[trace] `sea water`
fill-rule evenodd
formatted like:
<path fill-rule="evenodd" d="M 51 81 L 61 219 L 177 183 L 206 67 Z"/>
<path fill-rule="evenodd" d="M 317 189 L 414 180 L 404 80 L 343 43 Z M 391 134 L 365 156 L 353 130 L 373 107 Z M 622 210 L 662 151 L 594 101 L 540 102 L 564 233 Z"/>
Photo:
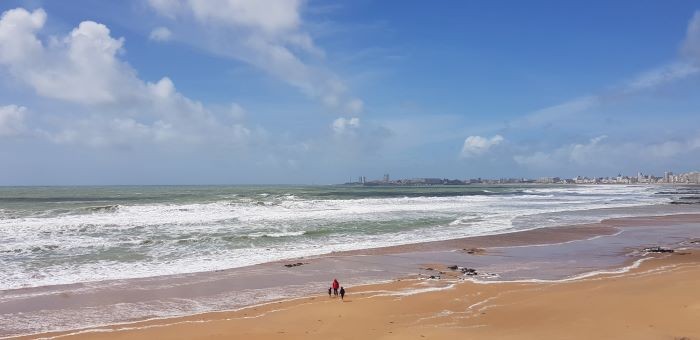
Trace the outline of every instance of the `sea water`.
<path fill-rule="evenodd" d="M 696 189 L 678 187 L 633 186 L 515 186 L 362 187 L 332 186 L 127 186 L 101 187 L 0 187 L 0 290 L 116 279 L 123 279 L 226 269 L 283 259 L 339 251 L 499 233 L 557 225 L 582 223 L 630 214 L 608 216 L 586 214 L 590 209 L 621 207 L 662 205 L 698 194 Z"/>
<path fill-rule="evenodd" d="M 584 186 L 506 185 L 500 186 L 370 187 L 318 186 L 302 187 L 171 186 L 167 187 L 0 187 L 0 337 L 23 335 L 233 309 L 324 292 L 331 277 L 339 277 L 346 287 L 408 276 L 436 274 L 424 269 L 426 263 L 449 263 L 478 268 L 488 282 L 504 280 L 559 280 L 626 265 L 628 251 L 653 245 L 670 246 L 697 235 L 698 224 L 625 228 L 614 235 L 545 246 L 493 248 L 478 257 L 451 250 L 366 256 L 332 256 L 292 260 L 304 265 L 290 268 L 269 261 L 355 249 L 368 248 L 592 222 L 615 217 L 699 213 L 699 187 L 667 186 Z"/>

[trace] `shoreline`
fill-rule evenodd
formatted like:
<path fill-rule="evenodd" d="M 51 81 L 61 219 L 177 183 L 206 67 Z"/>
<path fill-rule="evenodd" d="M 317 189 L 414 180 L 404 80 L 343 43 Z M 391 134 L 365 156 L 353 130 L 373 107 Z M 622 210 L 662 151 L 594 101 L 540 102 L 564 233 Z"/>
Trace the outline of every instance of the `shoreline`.
<path fill-rule="evenodd" d="M 560 244 L 603 236 L 613 235 L 619 231 L 619 227 L 650 225 L 657 223 L 677 223 L 697 221 L 700 217 L 700 212 L 681 212 L 658 215 L 606 218 L 598 222 L 566 225 L 550 227 L 535 227 L 528 229 L 508 231 L 486 235 L 470 236 L 444 240 L 429 241 L 341 251 L 334 251 L 327 253 L 276 260 L 249 265 L 222 269 L 143 277 L 104 280 L 13 288 L 2 290 L 0 292 L 7 292 L 49 288 L 72 287 L 85 284 L 113 282 L 160 278 L 172 278 L 184 276 L 203 275 L 274 264 L 293 264 L 297 261 L 306 260 L 315 260 L 324 258 L 337 257 L 399 254 L 417 252 L 427 252 L 451 250 L 455 251 L 473 249 L 549 245 Z M 634 208 L 645 206 L 635 206 Z"/>
<path fill-rule="evenodd" d="M 613 235 L 626 228 L 633 228 L 648 225 L 668 225 L 700 222 L 700 214 L 677 214 L 673 215 L 606 219 L 599 223 L 559 227 L 534 229 L 504 234 L 472 237 L 452 240 L 427 242 L 417 244 L 368 249 L 364 254 L 359 251 L 354 251 L 334 253 L 301 259 L 310 263 L 341 259 L 347 260 L 358 257 L 384 257 L 399 254 L 423 254 L 439 252 L 442 257 L 445 252 L 449 253 L 468 248 L 488 248 L 486 253 L 502 248 L 525 247 L 543 245 L 555 245 Z M 196 318 L 211 313 L 235 313 L 246 309 L 304 299 L 312 294 L 305 294 L 300 297 L 283 297 L 258 304 L 220 311 L 212 311 L 172 317 L 167 316 L 155 318 L 150 321 L 146 320 L 120 323 L 113 323 L 102 326 L 88 326 L 89 329 L 108 327 L 118 325 L 128 325 L 192 317 Z M 284 260 L 251 267 L 279 267 L 291 260 Z M 425 272 L 419 267 L 413 271 L 420 273 L 412 277 L 428 276 L 429 272 Z M 199 276 L 214 275 L 218 272 L 202 272 L 190 276 Z M 59 333 L 41 332 L 26 336 L 33 337 Z M 490 282 L 497 285 L 512 283 L 518 283 L 514 279 L 509 282 Z M 489 257 L 482 254 L 470 254 L 469 257 Z M 635 261 L 635 259 L 626 259 L 624 267 Z M 397 275 L 386 279 L 377 281 L 394 281 Z M 289 268 L 293 270 L 305 267 L 308 263 L 296 268 Z M 435 263 L 439 263 L 441 257 L 437 255 Z M 540 284 L 552 283 L 552 281 L 546 281 Z M 410 277 L 399 275 L 398 277 Z"/>
<path fill-rule="evenodd" d="M 364 255 L 402 253 L 416 251 L 429 251 L 444 250 L 449 247 L 454 250 L 468 248 L 486 248 L 509 247 L 541 245 L 549 245 L 587 239 L 593 237 L 611 235 L 617 232 L 620 227 L 648 226 L 657 223 L 676 223 L 695 222 L 700 219 L 700 213 L 678 213 L 680 214 L 657 215 L 611 218 L 604 219 L 599 222 L 549 227 L 542 227 L 487 235 L 466 237 L 448 240 L 434 241 L 347 251 L 330 253 L 320 256 L 335 255 L 341 256 Z"/>
<path fill-rule="evenodd" d="M 409 252 L 419 252 L 440 251 L 451 247 L 455 250 L 464 248 L 495 247 L 508 247 L 551 244 L 582 240 L 587 238 L 614 234 L 618 230 L 614 225 L 619 221 L 625 225 L 625 221 L 652 223 L 658 219 L 666 219 L 677 223 L 676 217 L 681 218 L 687 217 L 692 219 L 694 215 L 700 216 L 700 209 L 690 206 L 654 205 L 650 206 L 640 205 L 625 207 L 601 208 L 568 212 L 581 212 L 615 210 L 627 211 L 652 207 L 678 210 L 663 213 L 653 212 L 649 215 L 602 218 L 599 222 L 534 227 L 517 230 L 510 230 L 489 234 L 419 242 L 339 251 L 281 259 L 241 266 L 212 270 L 207 270 L 151 276 L 66 283 L 61 283 L 38 286 L 19 287 L 0 290 L 2 292 L 29 290 L 35 289 L 69 287 L 95 283 L 103 283 L 158 278 L 173 278 L 185 276 L 202 275 L 273 264 L 293 263 L 299 260 L 311 260 L 328 257 L 397 254 Z M 683 211 L 686 207 L 690 211 Z"/>
<path fill-rule="evenodd" d="M 382 338 L 419 338 L 412 331 L 421 331 L 420 338 L 432 332 L 439 338 L 459 336 L 464 329 L 490 328 L 471 333 L 477 338 L 490 338 L 494 336 L 510 338 L 538 338 L 540 334 L 563 335 L 573 338 L 590 338 L 590 333 L 572 335 L 570 330 L 554 325 L 550 328 L 534 327 L 535 334 L 523 333 L 521 317 L 528 317 L 520 313 L 501 322 L 512 328 L 514 322 L 518 326 L 515 330 L 489 324 L 474 324 L 466 317 L 465 325 L 444 326 L 445 322 L 424 324 L 427 319 L 450 319 L 455 313 L 426 301 L 445 301 L 452 297 L 459 299 L 462 294 L 468 297 L 482 296 L 464 304 L 471 318 L 484 318 L 488 314 L 513 314 L 512 309 L 520 309 L 523 302 L 545 306 L 556 311 L 566 309 L 567 302 L 551 302 L 533 295 L 558 293 L 588 299 L 592 298 L 578 292 L 583 287 L 604 296 L 600 291 L 612 285 L 636 285 L 651 290 L 666 282 L 684 282 L 682 293 L 695 293 L 689 297 L 691 306 L 689 315 L 683 314 L 684 328 L 676 332 L 677 339 L 700 335 L 700 329 L 693 329 L 695 317 L 700 315 L 700 292 L 686 289 L 700 282 L 700 249 L 682 251 L 674 254 L 654 254 L 639 260 L 624 270 L 597 273 L 587 277 L 553 282 L 492 282 L 487 284 L 468 280 L 427 280 L 419 278 L 396 279 L 391 282 L 357 286 L 341 306 L 345 308 L 348 301 L 389 307 L 396 311 L 406 312 L 408 321 L 390 321 L 380 327 L 354 329 L 346 324 L 371 320 L 362 314 L 346 315 L 354 320 L 343 323 L 329 315 L 340 300 L 327 298 L 322 294 L 266 303 L 233 311 L 212 312 L 182 317 L 151 320 L 110 326 L 101 328 L 39 334 L 33 335 L 45 338 L 100 339 L 146 339 L 155 337 L 176 338 L 225 338 L 229 336 L 241 336 L 254 339 L 279 338 L 351 338 L 383 334 Z M 619 327 L 599 333 L 601 337 L 610 336 L 611 332 L 629 332 L 629 319 L 623 329 Z M 313 321 L 334 323 L 331 327 L 321 327 L 315 335 L 308 332 L 318 325 Z M 406 309 L 405 305 L 425 309 L 427 305 L 430 312 L 420 311 L 427 316 L 416 317 L 417 310 Z M 670 312 L 661 305 L 647 305 L 643 300 L 643 305 L 656 308 L 657 314 Z M 659 338 L 642 328 L 639 338 Z M 383 319 L 401 319 L 400 314 L 380 316 Z M 678 280 L 677 276 L 689 273 L 691 281 Z M 524 295 L 510 300 L 502 296 L 518 294 Z M 368 307 L 363 313 L 379 316 Z M 626 313 L 635 313 L 631 308 L 623 308 Z M 650 280 L 655 285 L 651 286 L 641 280 Z M 300 316 L 302 311 L 309 312 L 308 317 Z M 295 323 L 290 320 L 302 320 L 302 325 Z M 457 303 L 441 302 L 452 307 Z M 661 328 L 661 332 L 670 332 L 669 328 Z M 573 325 L 581 320 L 569 320 Z M 619 289 L 615 288 L 612 293 L 619 294 Z M 344 317 L 342 309 L 337 318 Z M 601 309 L 594 313 L 606 314 Z M 679 315 L 671 315 L 666 321 Z M 498 318 L 490 317 L 489 322 Z M 602 318 L 593 321 L 601 322 Z"/>

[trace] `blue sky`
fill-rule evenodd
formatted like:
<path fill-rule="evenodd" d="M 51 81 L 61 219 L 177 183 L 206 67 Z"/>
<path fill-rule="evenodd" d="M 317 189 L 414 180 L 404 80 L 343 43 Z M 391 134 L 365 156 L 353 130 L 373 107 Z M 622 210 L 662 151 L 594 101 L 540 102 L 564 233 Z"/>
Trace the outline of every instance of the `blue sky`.
<path fill-rule="evenodd" d="M 435 3 L 396 1 L 231 0 L 29 1 L 4 0 L 0 6 L 0 185 L 86 184 L 337 183 L 362 175 L 375 179 L 387 172 L 393 177 L 481 177 L 600 176 L 700 169 L 700 7 L 696 1 L 615 1 L 560 2 L 556 1 L 447 1 Z"/>

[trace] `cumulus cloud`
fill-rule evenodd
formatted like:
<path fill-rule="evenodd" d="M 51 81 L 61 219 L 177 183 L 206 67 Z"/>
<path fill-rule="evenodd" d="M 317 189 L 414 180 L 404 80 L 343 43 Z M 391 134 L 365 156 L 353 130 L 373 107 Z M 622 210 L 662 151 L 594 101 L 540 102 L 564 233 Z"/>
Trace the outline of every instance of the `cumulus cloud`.
<path fill-rule="evenodd" d="M 197 31 L 196 35 L 180 37 L 183 41 L 218 55 L 246 62 L 295 87 L 305 94 L 318 100 L 332 109 L 347 114 L 356 114 L 363 109 L 362 101 L 349 95 L 346 86 L 339 76 L 322 66 L 325 52 L 315 44 L 310 34 L 304 30 L 304 23 L 301 14 L 304 1 L 298 0 L 149 0 L 149 4 L 158 14 L 184 25 L 191 25 L 191 31 Z"/>
<path fill-rule="evenodd" d="M 4 12 L 0 18 L 0 63 L 7 64 L 26 62 L 26 63 L 33 62 L 32 57 L 41 51 L 42 45 L 40 41 L 35 37 L 35 32 L 42 28 L 46 20 L 46 13 L 41 9 L 35 11 L 31 13 L 23 9 L 19 8 Z"/>
<path fill-rule="evenodd" d="M 501 135 L 496 135 L 490 138 L 487 138 L 479 136 L 470 136 L 465 139 L 461 153 L 462 157 L 466 158 L 478 156 L 484 154 L 492 148 L 500 144 L 505 140 Z"/>
<path fill-rule="evenodd" d="M 40 134 L 57 143 L 83 143 L 93 146 L 116 144 L 148 142 L 198 143 L 212 140 L 224 145 L 242 144 L 251 131 L 241 125 L 222 122 L 208 107 L 179 93 L 171 80 L 166 76 L 156 82 L 149 82 L 139 79 L 134 69 L 119 58 L 125 43 L 124 38 L 113 38 L 105 25 L 90 21 L 82 22 L 64 37 L 55 37 L 50 44 L 41 43 L 36 34 L 45 24 L 46 14 L 41 8 L 32 12 L 19 8 L 4 13 L 0 19 L 0 66 L 5 66 L 14 79 L 31 87 L 39 96 L 76 105 L 76 111 L 81 112 L 74 120 L 64 121 L 55 130 L 43 129 Z M 241 106 L 233 106 L 232 112 L 242 113 Z"/>
<path fill-rule="evenodd" d="M 69 34 L 61 39 L 57 39 L 46 47 L 35 35 L 44 25 L 47 15 L 41 8 L 30 13 L 24 9 L 18 8 L 4 13 L 0 21 L 0 64 L 6 66 L 15 79 L 33 88 L 38 94 L 46 97 L 84 104 L 91 104 L 115 102 L 120 97 L 138 96 L 141 85 L 130 67 L 118 60 L 117 55 L 121 50 L 124 40 L 111 38 L 109 29 L 105 26 L 91 21 L 84 21 Z"/>
<path fill-rule="evenodd" d="M 11 136 L 18 135 L 24 131 L 24 120 L 26 112 L 26 108 L 21 106 L 13 105 L 9 105 L 5 106 L 0 106 L 0 137 L 7 136 Z"/>
<path fill-rule="evenodd" d="M 170 40 L 172 36 L 172 32 L 166 27 L 157 27 L 153 29 L 149 35 L 149 39 L 151 40 L 158 41 L 166 41 Z"/>
<path fill-rule="evenodd" d="M 346 118 L 340 117 L 333 121 L 332 126 L 333 131 L 337 134 L 342 134 L 347 133 L 351 131 L 360 127 L 360 119 L 356 117 Z"/>

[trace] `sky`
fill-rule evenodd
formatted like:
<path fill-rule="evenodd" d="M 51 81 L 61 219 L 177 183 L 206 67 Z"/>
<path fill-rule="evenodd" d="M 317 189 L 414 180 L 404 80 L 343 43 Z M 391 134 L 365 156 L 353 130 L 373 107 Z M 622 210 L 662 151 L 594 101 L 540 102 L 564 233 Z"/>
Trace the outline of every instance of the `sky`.
<path fill-rule="evenodd" d="M 420 2 L 384 0 L 323 1 L 317 0 L 74 0 L 70 1 L 2 0 L 0 10 L 0 185 L 225 184 L 337 184 L 362 176 L 375 180 L 388 172 L 392 178 L 435 177 L 465 179 L 469 178 L 609 176 L 700 170 L 700 4 L 696 1 L 463 1 Z"/>

